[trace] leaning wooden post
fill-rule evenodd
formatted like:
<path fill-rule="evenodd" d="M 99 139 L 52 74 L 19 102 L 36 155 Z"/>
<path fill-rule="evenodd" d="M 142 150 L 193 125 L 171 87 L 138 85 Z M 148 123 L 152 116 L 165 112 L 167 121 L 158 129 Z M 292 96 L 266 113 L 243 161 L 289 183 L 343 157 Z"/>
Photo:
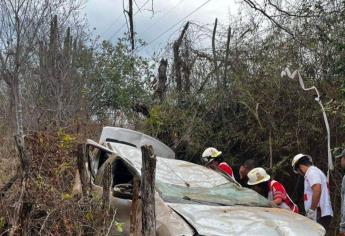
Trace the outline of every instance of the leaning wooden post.
<path fill-rule="evenodd" d="M 89 176 L 86 169 L 85 163 L 87 159 L 86 155 L 88 151 L 85 144 L 79 144 L 77 148 L 77 165 L 79 174 L 83 197 L 88 197 L 88 196 L 90 189 L 89 181 Z"/>
<path fill-rule="evenodd" d="M 138 219 L 137 212 L 139 201 L 139 189 L 140 181 L 138 176 L 135 176 L 133 179 L 133 192 L 131 209 L 130 218 L 130 236 L 138 236 Z"/>
<path fill-rule="evenodd" d="M 111 165 L 112 164 L 108 163 L 104 170 L 104 172 L 102 182 L 103 191 L 102 198 L 102 207 L 107 213 L 109 210 L 110 206 L 109 201 L 110 203 L 110 195 L 111 181 L 112 183 L 111 176 Z"/>
<path fill-rule="evenodd" d="M 89 150 L 87 145 L 85 144 L 78 144 L 76 152 L 77 160 L 77 166 L 80 179 L 81 188 L 82 192 L 82 200 L 80 203 L 81 209 L 88 211 L 90 208 L 90 203 L 91 183 L 91 177 L 88 173 L 86 167 L 85 162 L 87 162 L 88 157 L 87 157 Z M 91 228 L 87 227 L 82 227 L 81 230 L 80 235 L 87 235 L 91 234 Z"/>
<path fill-rule="evenodd" d="M 109 216 L 110 206 L 110 195 L 111 181 L 112 183 L 111 176 L 111 166 L 113 166 L 109 163 L 107 163 L 105 168 L 104 171 L 102 179 L 102 187 L 103 191 L 102 196 L 102 203 L 103 217 L 104 232 L 107 232 L 108 227 L 107 224 L 107 220 Z"/>
<path fill-rule="evenodd" d="M 142 236 L 156 236 L 156 225 L 155 202 L 155 177 L 156 161 L 156 157 L 154 154 L 152 146 L 145 145 L 141 147 L 142 154 L 141 187 L 142 211 Z"/>

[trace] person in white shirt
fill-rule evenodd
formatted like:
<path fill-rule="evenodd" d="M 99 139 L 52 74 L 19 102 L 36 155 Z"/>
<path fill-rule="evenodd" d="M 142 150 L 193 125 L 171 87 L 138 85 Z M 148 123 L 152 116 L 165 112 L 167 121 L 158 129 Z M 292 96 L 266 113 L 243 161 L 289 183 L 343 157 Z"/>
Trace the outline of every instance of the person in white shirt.
<path fill-rule="evenodd" d="M 295 173 L 304 176 L 304 205 L 307 217 L 319 223 L 328 231 L 333 215 L 328 186 L 327 179 L 324 173 L 320 169 L 313 165 L 311 156 L 303 154 L 298 154 L 293 158 L 292 162 L 292 166 Z"/>

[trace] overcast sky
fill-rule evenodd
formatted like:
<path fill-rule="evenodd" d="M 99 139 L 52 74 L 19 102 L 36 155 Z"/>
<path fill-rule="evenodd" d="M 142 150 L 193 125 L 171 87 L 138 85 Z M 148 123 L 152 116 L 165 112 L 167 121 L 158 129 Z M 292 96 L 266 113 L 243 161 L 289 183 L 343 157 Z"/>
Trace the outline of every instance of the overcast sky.
<path fill-rule="evenodd" d="M 154 14 L 150 11 L 151 7 L 151 0 L 136 0 L 137 5 L 134 5 L 134 13 L 136 13 L 134 17 L 135 30 L 140 38 L 148 43 L 155 39 L 148 47 L 144 48 L 144 54 L 150 54 L 165 45 L 169 39 L 173 39 L 177 37 L 178 31 L 187 20 L 191 20 L 203 24 L 209 24 L 213 23 L 216 16 L 222 24 L 227 24 L 229 21 L 229 14 L 235 15 L 238 10 L 238 0 L 154 0 Z M 95 28 L 95 34 L 100 35 L 102 39 L 109 39 L 113 41 L 122 36 L 127 30 L 126 22 L 123 12 L 123 4 L 122 0 L 88 0 L 85 6 L 84 10 L 91 28 Z M 199 7 L 201 8 L 167 32 L 161 36 L 164 32 L 190 14 Z M 144 6 L 140 12 L 137 12 L 138 8 Z M 127 3 L 129 1 L 123 0 Z M 202 6 L 205 2 L 207 4 Z"/>

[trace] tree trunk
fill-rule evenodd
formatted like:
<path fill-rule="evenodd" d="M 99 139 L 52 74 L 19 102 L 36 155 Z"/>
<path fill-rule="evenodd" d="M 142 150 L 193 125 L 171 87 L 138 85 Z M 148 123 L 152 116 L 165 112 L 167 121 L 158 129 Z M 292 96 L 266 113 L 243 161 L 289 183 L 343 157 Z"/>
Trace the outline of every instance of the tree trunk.
<path fill-rule="evenodd" d="M 155 179 L 156 157 L 154 154 L 152 146 L 145 146 L 147 145 L 141 147 L 142 155 L 142 165 L 141 188 L 142 210 L 142 236 L 156 236 L 156 225 L 155 202 Z"/>
<path fill-rule="evenodd" d="M 213 57 L 214 71 L 217 84 L 218 90 L 220 87 L 220 85 L 218 73 L 218 69 L 219 69 L 217 65 L 218 65 L 217 54 L 216 56 L 215 40 L 217 27 L 217 23 L 218 21 L 216 17 L 215 21 L 212 37 L 212 49 Z"/>
<path fill-rule="evenodd" d="M 12 85 L 11 83 L 7 83 L 9 89 L 8 90 L 8 95 L 10 99 L 9 100 L 8 114 L 9 122 L 11 127 L 10 128 L 14 130 L 17 130 L 16 113 L 16 108 L 14 90 L 13 91 Z"/>
<path fill-rule="evenodd" d="M 191 78 L 190 80 L 191 75 L 192 67 L 193 62 L 191 62 L 190 53 L 190 45 L 187 40 L 185 40 L 185 44 L 183 56 L 182 65 L 183 77 L 184 87 L 184 91 L 185 95 L 189 95 L 190 94 L 191 82 Z"/>
<path fill-rule="evenodd" d="M 182 58 L 181 60 L 179 49 L 182 43 L 183 38 L 188 28 L 189 24 L 189 22 L 187 22 L 184 27 L 179 38 L 175 41 L 173 45 L 174 61 L 174 70 L 176 85 L 176 87 L 178 95 L 178 103 L 180 106 L 183 99 L 182 82 L 181 72 L 182 62 Z"/>
<path fill-rule="evenodd" d="M 228 92 L 227 87 L 227 75 L 228 69 L 227 64 L 228 66 L 229 52 L 230 43 L 231 31 L 231 27 L 229 27 L 228 30 L 227 38 L 226 51 L 224 69 L 223 85 L 221 86 L 223 87 L 222 91 L 221 108 L 221 114 L 223 126 L 225 123 L 225 111 L 226 93 Z"/>
<path fill-rule="evenodd" d="M 26 216 L 28 215 L 27 208 L 22 206 L 26 205 L 24 204 L 26 193 L 26 188 L 30 165 L 30 156 L 25 146 L 25 141 L 23 136 L 16 135 L 15 138 L 21 165 L 21 186 L 20 195 L 18 200 L 14 205 L 13 214 L 11 217 L 10 222 L 12 226 L 9 233 L 10 236 L 15 235 L 20 227 L 21 225 L 21 229 L 23 233 L 24 231 L 24 223 L 26 220 Z"/>
<path fill-rule="evenodd" d="M 19 176 L 20 170 L 18 169 L 15 175 L 12 177 L 11 178 L 0 190 L 0 198 L 4 196 L 4 195 L 12 186 L 18 178 Z"/>
<path fill-rule="evenodd" d="M 226 90 L 227 86 L 228 67 L 229 54 L 230 48 L 231 31 L 231 27 L 228 28 L 227 41 L 226 48 L 225 65 L 224 70 L 223 87 L 224 91 Z"/>
<path fill-rule="evenodd" d="M 19 75 L 17 74 L 18 75 L 14 75 L 11 83 L 11 87 L 13 98 L 14 103 L 15 107 L 16 127 L 16 135 L 19 136 L 23 136 L 24 132 L 23 127 L 23 117 L 22 102 L 22 98 L 20 82 Z"/>
<path fill-rule="evenodd" d="M 272 132 L 270 129 L 269 134 L 269 145 L 270 161 L 270 169 L 272 169 L 273 165 L 273 155 L 272 140 Z"/>
<path fill-rule="evenodd" d="M 154 99 L 158 96 L 160 100 L 161 104 L 163 102 L 165 95 L 166 89 L 167 73 L 167 69 L 168 61 L 164 59 L 161 59 L 160 64 L 158 70 L 158 81 L 156 89 L 154 93 L 154 95 L 153 99 Z"/>

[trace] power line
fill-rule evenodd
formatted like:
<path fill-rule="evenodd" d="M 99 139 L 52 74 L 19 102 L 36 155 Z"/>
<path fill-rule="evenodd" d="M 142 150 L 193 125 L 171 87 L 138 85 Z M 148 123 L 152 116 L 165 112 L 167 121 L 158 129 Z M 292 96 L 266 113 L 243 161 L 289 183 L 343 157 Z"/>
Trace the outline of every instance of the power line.
<path fill-rule="evenodd" d="M 154 42 L 168 32 L 180 23 L 184 21 L 186 19 L 192 15 L 200 9 L 211 1 L 212 0 L 208 0 L 201 5 L 186 16 L 176 23 L 170 27 L 165 31 L 149 42 L 148 44 L 150 44 Z"/>
<path fill-rule="evenodd" d="M 140 34 L 144 34 L 145 33 L 154 26 L 158 23 L 161 22 L 161 18 L 162 19 L 169 15 L 169 13 L 173 12 L 173 10 L 181 4 L 184 0 L 180 0 L 176 5 L 169 9 L 169 11 L 165 14 L 160 17 L 152 24 L 142 31 Z"/>
<path fill-rule="evenodd" d="M 110 23 L 108 27 L 105 29 L 101 35 L 102 35 L 109 31 L 113 25 L 115 23 L 121 18 L 122 14 L 120 14 L 114 21 Z"/>
<path fill-rule="evenodd" d="M 120 14 L 106 29 L 106 31 L 105 29 L 101 35 L 103 35 L 109 31 L 112 27 L 114 23 L 118 22 L 119 19 L 120 21 L 120 19 L 122 15 L 123 14 Z"/>
<path fill-rule="evenodd" d="M 154 42 L 167 33 L 172 29 L 189 17 L 199 10 L 211 1 L 212 0 L 208 0 L 206 1 L 194 10 L 188 14 L 188 15 L 184 17 L 176 23 L 171 26 L 166 30 L 160 34 L 152 40 L 147 44 L 137 48 L 137 49 L 133 50 L 136 51 L 138 49 L 142 50 L 142 48 L 146 47 Z"/>
<path fill-rule="evenodd" d="M 114 33 L 110 36 L 108 40 L 110 40 L 114 38 L 123 28 L 127 25 L 126 22 L 122 24 L 115 32 L 116 33 Z M 148 5 L 146 4 L 152 0 L 148 0 L 134 13 L 134 17 L 138 12 L 140 12 L 142 8 L 146 5 Z"/>

